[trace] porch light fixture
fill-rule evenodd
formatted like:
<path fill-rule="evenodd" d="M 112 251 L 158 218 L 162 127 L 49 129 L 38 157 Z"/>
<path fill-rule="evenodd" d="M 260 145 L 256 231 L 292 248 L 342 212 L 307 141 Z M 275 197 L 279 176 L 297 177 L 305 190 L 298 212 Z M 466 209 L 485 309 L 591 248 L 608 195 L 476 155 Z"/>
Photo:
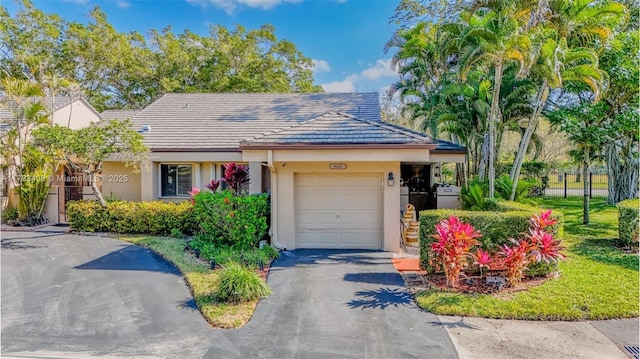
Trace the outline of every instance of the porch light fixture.
<path fill-rule="evenodd" d="M 394 177 L 393 172 L 389 172 L 388 174 L 387 183 L 388 186 L 394 186 Z"/>
<path fill-rule="evenodd" d="M 434 169 L 434 177 L 440 177 L 440 166 L 438 165 L 436 165 Z"/>

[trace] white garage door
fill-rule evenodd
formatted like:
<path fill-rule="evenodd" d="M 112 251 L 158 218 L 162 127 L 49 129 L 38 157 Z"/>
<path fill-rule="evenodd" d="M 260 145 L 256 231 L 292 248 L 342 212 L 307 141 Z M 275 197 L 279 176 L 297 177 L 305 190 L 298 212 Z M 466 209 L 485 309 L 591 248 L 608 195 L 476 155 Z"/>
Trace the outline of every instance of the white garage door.
<path fill-rule="evenodd" d="M 295 192 L 297 248 L 349 248 L 380 249 L 382 245 L 382 177 L 377 174 L 297 174 L 295 180 Z"/>

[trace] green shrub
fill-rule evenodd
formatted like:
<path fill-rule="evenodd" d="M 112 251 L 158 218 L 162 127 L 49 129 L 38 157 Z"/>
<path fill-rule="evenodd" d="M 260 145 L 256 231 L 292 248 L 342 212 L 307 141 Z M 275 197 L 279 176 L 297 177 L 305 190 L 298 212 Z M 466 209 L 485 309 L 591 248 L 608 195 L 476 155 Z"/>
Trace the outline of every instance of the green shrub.
<path fill-rule="evenodd" d="M 477 181 L 472 183 L 467 187 L 463 187 L 460 192 L 460 197 L 463 209 L 468 210 L 483 210 L 485 207 L 485 203 L 486 197 L 485 193 L 487 192 L 486 185 Z"/>
<path fill-rule="evenodd" d="M 173 233 L 193 233 L 195 226 L 190 202 L 177 203 L 156 201 L 150 202 L 136 202 L 120 201 L 108 202 L 106 207 L 102 207 L 97 201 L 74 201 L 67 204 L 67 213 L 71 226 L 75 230 L 89 232 L 102 232 L 135 233 L 169 235 Z"/>
<path fill-rule="evenodd" d="M 231 262 L 238 262 L 255 269 L 259 267 L 261 262 L 264 265 L 279 257 L 279 252 L 271 246 L 265 246 L 262 248 L 240 249 L 227 246 L 219 247 L 215 247 L 211 241 L 202 235 L 197 235 L 194 239 L 189 242 L 189 247 L 199 250 L 200 257 L 210 260 L 214 259 L 218 265 L 224 265 Z"/>
<path fill-rule="evenodd" d="M 619 240 L 621 245 L 628 246 L 637 247 L 639 242 L 639 219 L 640 199 L 630 199 L 618 203 L 617 206 L 619 213 Z"/>
<path fill-rule="evenodd" d="M 243 249 L 255 248 L 258 243 L 266 234 L 268 229 L 267 222 L 269 211 L 268 195 L 236 196 L 231 190 L 221 192 L 201 192 L 194 196 L 194 204 L 193 211 L 201 229 L 200 233 L 210 240 L 215 247 L 224 247 L 228 246 Z"/>
<path fill-rule="evenodd" d="M 246 302 L 256 300 L 267 296 L 272 293 L 270 289 L 266 284 L 254 271 L 236 262 L 228 262 L 223 268 L 219 276 L 219 284 L 216 296 L 219 300 L 233 303 Z"/>
<path fill-rule="evenodd" d="M 446 209 L 434 210 L 420 211 L 420 255 L 422 268 L 428 271 L 434 270 L 430 267 L 431 253 L 431 244 L 434 240 L 432 236 L 435 234 L 435 225 L 444 219 L 448 219 L 451 216 L 456 216 L 462 221 L 470 224 L 483 235 L 478 239 L 481 243 L 481 247 L 485 250 L 495 250 L 500 245 L 507 244 L 510 238 L 516 238 L 522 233 L 528 232 L 529 226 L 529 220 L 532 214 L 541 211 L 530 206 L 528 211 L 509 211 L 499 212 L 477 211 L 451 210 Z M 554 212 L 552 217 L 558 220 L 558 223 L 553 226 L 551 231 L 555 236 L 562 235 L 562 215 L 558 212 Z M 507 206 L 509 206 L 514 202 L 508 202 Z M 497 202 L 501 207 L 503 202 Z"/>

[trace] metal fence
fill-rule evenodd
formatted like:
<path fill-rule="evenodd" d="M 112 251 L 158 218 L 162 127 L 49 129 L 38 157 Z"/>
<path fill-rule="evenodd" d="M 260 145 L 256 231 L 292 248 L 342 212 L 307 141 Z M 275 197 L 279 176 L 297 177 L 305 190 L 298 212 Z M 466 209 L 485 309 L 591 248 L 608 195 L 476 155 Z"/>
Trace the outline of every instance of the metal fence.
<path fill-rule="evenodd" d="M 555 197 L 582 196 L 584 193 L 582 173 L 553 171 L 547 175 L 549 179 L 545 191 L 546 196 Z M 601 173 L 589 173 L 590 180 L 589 193 L 589 197 L 604 197 L 608 196 L 608 178 L 607 174 Z"/>

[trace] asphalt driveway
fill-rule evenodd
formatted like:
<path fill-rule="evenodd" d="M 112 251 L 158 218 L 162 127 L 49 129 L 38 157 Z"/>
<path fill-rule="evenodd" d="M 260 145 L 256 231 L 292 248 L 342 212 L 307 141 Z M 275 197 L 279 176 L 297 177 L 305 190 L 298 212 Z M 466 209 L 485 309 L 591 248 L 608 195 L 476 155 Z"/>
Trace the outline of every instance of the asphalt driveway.
<path fill-rule="evenodd" d="M 456 358 L 455 349 L 437 317 L 418 309 L 404 290 L 401 279 L 390 262 L 390 254 L 385 252 L 305 250 L 287 252 L 272 266 L 268 281 L 275 294 L 260 302 L 249 324 L 237 330 L 212 329 L 193 307 L 193 300 L 181 276 L 173 266 L 148 250 L 113 239 L 94 236 L 24 232 L 3 232 L 1 258 L 2 309 L 2 358 L 81 358 L 91 356 L 122 358 L 390 358 Z"/>

